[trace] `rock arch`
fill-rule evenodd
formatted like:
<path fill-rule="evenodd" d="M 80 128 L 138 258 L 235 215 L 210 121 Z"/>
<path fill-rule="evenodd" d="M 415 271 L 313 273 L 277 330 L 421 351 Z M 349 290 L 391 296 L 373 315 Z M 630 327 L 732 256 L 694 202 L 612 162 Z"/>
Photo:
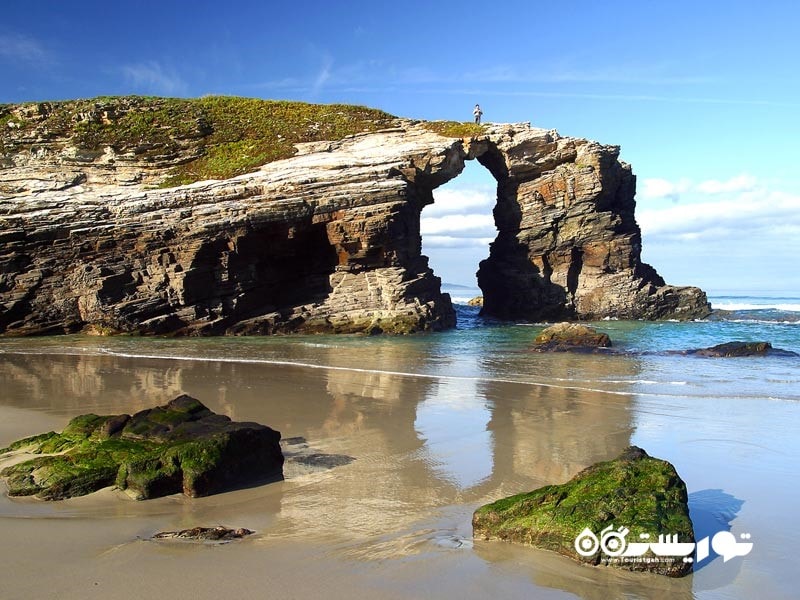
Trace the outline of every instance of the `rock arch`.
<path fill-rule="evenodd" d="M 460 174 L 466 160 L 478 160 L 498 181 L 494 218 L 499 232 L 477 274 L 488 314 L 510 319 L 602 318 L 696 318 L 709 313 L 705 295 L 700 289 L 668 287 L 652 267 L 640 262 L 641 236 L 634 217 L 635 179 L 629 166 L 618 160 L 619 149 L 519 124 L 487 125 L 484 135 L 461 140 L 434 134 L 424 122 L 399 121 L 394 129 L 348 137 L 339 141 L 299 145 L 296 157 L 271 163 L 250 174 L 223 181 L 208 181 L 170 189 L 93 185 L 93 170 L 112 170 L 114 165 L 83 163 L 73 185 L 37 193 L 23 192 L 4 201 L 0 218 L 0 334 L 23 335 L 93 329 L 97 331 L 172 334 L 264 334 L 288 332 L 408 332 L 445 329 L 456 324 L 452 305 L 421 251 L 420 216 L 422 208 L 434 201 L 432 190 Z M 15 168 L 31 179 L 49 176 L 46 166 L 31 160 Z"/>

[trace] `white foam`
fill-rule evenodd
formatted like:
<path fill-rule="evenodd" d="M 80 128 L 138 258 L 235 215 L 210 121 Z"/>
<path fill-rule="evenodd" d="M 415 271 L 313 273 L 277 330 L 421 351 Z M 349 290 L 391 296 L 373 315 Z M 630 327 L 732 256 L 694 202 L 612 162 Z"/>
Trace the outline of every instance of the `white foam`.
<path fill-rule="evenodd" d="M 742 302 L 730 302 L 716 303 L 712 301 L 712 308 L 717 310 L 736 311 L 759 310 L 775 310 L 787 312 L 800 312 L 800 304 L 796 303 L 786 303 L 770 302 L 764 303 Z"/>

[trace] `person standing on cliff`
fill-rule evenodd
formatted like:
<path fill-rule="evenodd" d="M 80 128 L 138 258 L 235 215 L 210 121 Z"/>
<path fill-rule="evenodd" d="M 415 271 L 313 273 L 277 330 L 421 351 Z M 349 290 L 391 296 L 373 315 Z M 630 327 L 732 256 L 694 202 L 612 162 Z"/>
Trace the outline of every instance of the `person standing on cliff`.
<path fill-rule="evenodd" d="M 481 109 L 479 104 L 476 104 L 473 113 L 475 120 L 475 124 L 480 124 L 483 112 Z"/>

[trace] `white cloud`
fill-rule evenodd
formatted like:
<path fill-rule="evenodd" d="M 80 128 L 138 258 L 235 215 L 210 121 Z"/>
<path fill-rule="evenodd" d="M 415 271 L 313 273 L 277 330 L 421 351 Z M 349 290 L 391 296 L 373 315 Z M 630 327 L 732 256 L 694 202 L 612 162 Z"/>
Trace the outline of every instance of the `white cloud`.
<path fill-rule="evenodd" d="M 639 194 L 641 198 L 650 200 L 661 199 L 668 199 L 678 202 L 682 196 L 687 194 L 700 195 L 709 195 L 734 194 L 753 191 L 758 188 L 758 183 L 755 177 L 744 173 L 723 181 L 717 180 L 707 180 L 696 184 L 690 180 L 685 178 L 675 182 L 659 178 L 649 178 L 643 180 L 643 187 Z"/>
<path fill-rule="evenodd" d="M 494 241 L 495 237 L 458 237 L 443 235 L 428 235 L 423 238 L 423 253 L 426 253 L 428 249 L 435 248 L 475 248 L 482 249 L 487 252 L 488 245 Z"/>
<path fill-rule="evenodd" d="M 434 204 L 425 207 L 423 211 L 423 218 L 437 217 L 456 214 L 473 213 L 477 212 L 490 215 L 496 200 L 494 193 L 486 190 L 469 189 L 471 190 L 447 189 L 442 188 L 434 191 Z"/>
<path fill-rule="evenodd" d="M 50 54 L 40 42 L 31 37 L 20 34 L 12 33 L 8 34 L 0 34 L 0 58 L 7 59 L 11 61 L 42 65 L 51 61 L 52 58 Z"/>
<path fill-rule="evenodd" d="M 122 72 L 128 84 L 134 87 L 139 92 L 169 95 L 180 95 L 186 93 L 188 85 L 174 70 L 166 68 L 156 61 L 146 61 L 148 62 L 122 66 Z"/>
<path fill-rule="evenodd" d="M 650 199 L 655 199 L 664 198 L 676 201 L 680 199 L 680 195 L 688 191 L 691 187 L 691 182 L 685 179 L 678 182 L 671 182 L 665 179 L 653 178 L 643 180 L 643 188 L 640 194 L 643 198 Z"/>
<path fill-rule="evenodd" d="M 697 185 L 697 190 L 703 193 L 710 194 L 718 194 L 729 193 L 746 192 L 754 190 L 757 184 L 755 177 L 747 174 L 741 174 L 726 181 L 708 180 Z"/>
<path fill-rule="evenodd" d="M 436 235 L 465 238 L 480 238 L 493 237 L 497 234 L 492 214 L 469 214 L 457 215 L 453 214 L 440 217 L 422 217 L 421 222 L 421 232 L 423 236 Z"/>
<path fill-rule="evenodd" d="M 646 242 L 657 240 L 698 240 L 735 239 L 745 244 L 747 240 L 766 240 L 778 246 L 791 235 L 795 235 L 800 228 L 800 196 L 780 191 L 771 191 L 758 186 L 755 179 L 742 177 L 723 182 L 707 182 L 692 189 L 696 190 L 705 189 L 706 193 L 695 191 L 693 201 L 674 205 L 660 209 L 641 208 L 637 217 Z M 722 199 L 714 198 L 728 190 L 736 190 L 737 184 L 741 191 L 728 193 Z"/>
<path fill-rule="evenodd" d="M 643 236 L 643 259 L 657 268 L 667 281 L 676 284 L 699 285 L 705 289 L 752 290 L 792 290 L 800 284 L 794 262 L 800 248 L 800 193 L 769 188 L 750 175 L 740 175 L 724 181 L 710 180 L 688 186 L 680 203 L 641 202 L 636 212 Z"/>

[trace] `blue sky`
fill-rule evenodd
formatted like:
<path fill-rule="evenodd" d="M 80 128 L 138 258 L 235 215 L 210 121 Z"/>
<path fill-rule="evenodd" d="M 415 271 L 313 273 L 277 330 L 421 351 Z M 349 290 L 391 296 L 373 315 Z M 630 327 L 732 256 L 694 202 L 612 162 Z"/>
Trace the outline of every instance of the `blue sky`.
<path fill-rule="evenodd" d="M 795 143 L 800 132 L 799 4 L 787 1 L 738 2 L 628 1 L 514 2 L 256 2 L 69 2 L 5 0 L 0 28 L 0 103 L 137 93 L 188 97 L 219 94 L 361 104 L 414 118 L 469 120 L 473 104 L 480 101 L 487 121 L 530 121 L 534 125 L 622 147 L 622 159 L 632 164 L 638 178 L 637 213 L 644 235 L 644 255 L 671 283 L 700 285 L 712 291 L 744 290 L 800 293 L 800 273 L 794 257 L 800 255 L 800 174 Z M 447 280 L 466 284 L 487 250 L 484 241 L 493 235 L 490 213 L 493 196 L 486 179 L 470 170 L 443 191 L 466 209 L 456 217 L 445 201 L 423 212 L 426 244 L 434 268 Z"/>

